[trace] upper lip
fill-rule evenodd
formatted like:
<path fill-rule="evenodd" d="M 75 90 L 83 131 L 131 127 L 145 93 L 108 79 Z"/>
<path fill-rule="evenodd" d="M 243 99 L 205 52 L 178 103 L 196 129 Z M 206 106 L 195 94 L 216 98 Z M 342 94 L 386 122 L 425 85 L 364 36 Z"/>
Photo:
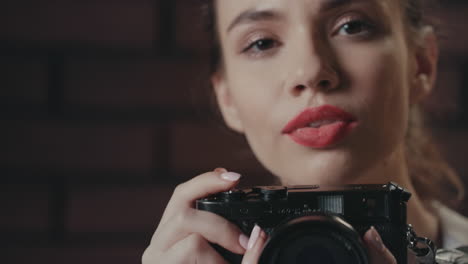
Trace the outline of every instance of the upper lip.
<path fill-rule="evenodd" d="M 290 133 L 300 128 L 307 127 L 311 123 L 319 121 L 334 121 L 351 122 L 357 119 L 351 114 L 337 107 L 330 105 L 322 105 L 324 106 L 308 108 L 303 111 L 296 116 L 286 124 L 281 133 Z"/>

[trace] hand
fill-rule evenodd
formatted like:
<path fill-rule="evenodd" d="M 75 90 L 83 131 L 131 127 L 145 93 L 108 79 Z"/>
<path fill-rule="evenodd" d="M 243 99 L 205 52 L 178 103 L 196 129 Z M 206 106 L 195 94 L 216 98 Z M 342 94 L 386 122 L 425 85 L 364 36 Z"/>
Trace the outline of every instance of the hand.
<path fill-rule="evenodd" d="M 251 233 L 250 238 L 248 242 L 247 250 L 243 258 L 242 263 L 243 264 L 256 264 L 258 261 L 262 252 L 264 246 L 267 239 L 267 236 L 265 232 L 257 225 L 256 224 Z"/>
<path fill-rule="evenodd" d="M 389 250 L 384 245 L 380 236 L 375 228 L 371 227 L 365 234 L 363 238 L 366 247 L 368 251 L 369 263 L 372 264 L 398 264 L 395 258 Z"/>
<path fill-rule="evenodd" d="M 177 186 L 166 208 L 162 218 L 149 246 L 144 253 L 142 259 L 142 264 L 169 263 L 173 264 L 184 263 L 228 264 L 208 242 L 215 243 L 236 254 L 244 254 L 248 245 L 248 239 L 239 228 L 227 220 L 213 213 L 194 209 L 194 204 L 196 200 L 218 192 L 227 191 L 237 185 L 240 177 L 237 173 L 227 172 L 224 168 L 215 170 L 198 176 L 189 181 Z M 254 257 L 245 257 L 248 261 Z M 259 247 L 256 243 L 254 248 Z M 255 262 L 244 262 L 253 264 Z"/>

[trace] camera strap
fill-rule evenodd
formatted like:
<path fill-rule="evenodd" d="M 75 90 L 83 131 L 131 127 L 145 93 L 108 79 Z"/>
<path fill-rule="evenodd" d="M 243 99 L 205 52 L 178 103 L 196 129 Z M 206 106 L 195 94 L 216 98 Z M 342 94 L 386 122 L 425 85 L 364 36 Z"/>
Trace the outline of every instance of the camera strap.
<path fill-rule="evenodd" d="M 406 237 L 408 243 L 408 247 L 415 255 L 417 259 L 419 264 L 436 264 L 436 247 L 433 242 L 429 239 L 424 237 L 418 237 L 415 232 L 411 224 L 407 224 Z"/>

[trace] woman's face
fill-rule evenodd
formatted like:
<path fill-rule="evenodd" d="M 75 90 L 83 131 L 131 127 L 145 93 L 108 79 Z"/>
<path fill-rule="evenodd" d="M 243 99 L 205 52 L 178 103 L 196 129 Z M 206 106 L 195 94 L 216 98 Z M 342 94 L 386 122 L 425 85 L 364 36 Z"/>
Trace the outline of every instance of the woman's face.
<path fill-rule="evenodd" d="M 415 77 L 415 58 L 408 48 L 399 1 L 388 0 L 218 0 L 216 6 L 219 36 L 222 49 L 222 69 L 212 78 L 221 109 L 228 126 L 244 134 L 259 160 L 274 174 L 280 177 L 286 184 L 333 183 L 349 183 L 363 180 L 381 182 L 388 178 L 384 171 L 395 163 L 403 161 L 403 144 L 408 122 L 409 107 L 414 94 L 412 87 Z M 337 108 L 349 114 L 344 114 Z"/>

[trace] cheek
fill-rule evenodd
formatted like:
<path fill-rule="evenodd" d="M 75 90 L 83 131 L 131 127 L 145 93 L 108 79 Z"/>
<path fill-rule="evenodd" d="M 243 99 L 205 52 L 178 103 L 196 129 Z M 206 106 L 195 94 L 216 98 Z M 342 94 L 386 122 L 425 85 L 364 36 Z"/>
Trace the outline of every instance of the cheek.
<path fill-rule="evenodd" d="M 232 98 L 243 127 L 244 134 L 251 148 L 259 160 L 264 164 L 268 164 L 271 159 L 275 159 L 271 155 L 277 151 L 281 135 L 280 131 L 282 127 L 282 123 L 278 121 L 285 111 L 282 111 L 282 103 L 284 99 L 282 94 L 285 76 L 283 77 L 279 74 L 273 74 L 265 69 L 268 67 L 257 67 L 255 70 L 242 67 L 235 68 L 231 63 L 232 70 L 229 74 L 229 86 Z"/>
<path fill-rule="evenodd" d="M 356 95 L 356 99 L 365 105 L 369 105 L 373 110 L 380 109 L 385 112 L 382 114 L 388 114 L 386 111 L 404 108 L 408 104 L 407 69 L 407 57 L 404 46 L 397 40 L 388 39 L 376 44 L 352 50 L 353 52 L 343 53 L 342 57 L 343 59 L 342 63 L 351 84 L 352 92 Z"/>
<path fill-rule="evenodd" d="M 270 125 L 265 123 L 272 118 L 271 117 L 281 94 L 282 81 L 278 78 L 272 78 L 271 72 L 259 70 L 258 69 L 254 72 L 242 67 L 237 67 L 228 73 L 230 77 L 229 85 L 233 101 L 237 108 L 240 119 L 241 119 L 245 129 L 254 129 L 260 126 Z"/>
<path fill-rule="evenodd" d="M 365 122 L 367 131 L 374 131 L 371 136 L 378 137 L 374 140 L 381 142 L 385 141 L 393 144 L 403 140 L 406 131 L 409 101 L 408 84 L 407 74 L 408 68 L 407 55 L 405 43 L 396 39 L 388 39 L 377 45 L 356 49 L 351 53 L 343 54 L 343 64 L 349 77 L 354 100 Z"/>

